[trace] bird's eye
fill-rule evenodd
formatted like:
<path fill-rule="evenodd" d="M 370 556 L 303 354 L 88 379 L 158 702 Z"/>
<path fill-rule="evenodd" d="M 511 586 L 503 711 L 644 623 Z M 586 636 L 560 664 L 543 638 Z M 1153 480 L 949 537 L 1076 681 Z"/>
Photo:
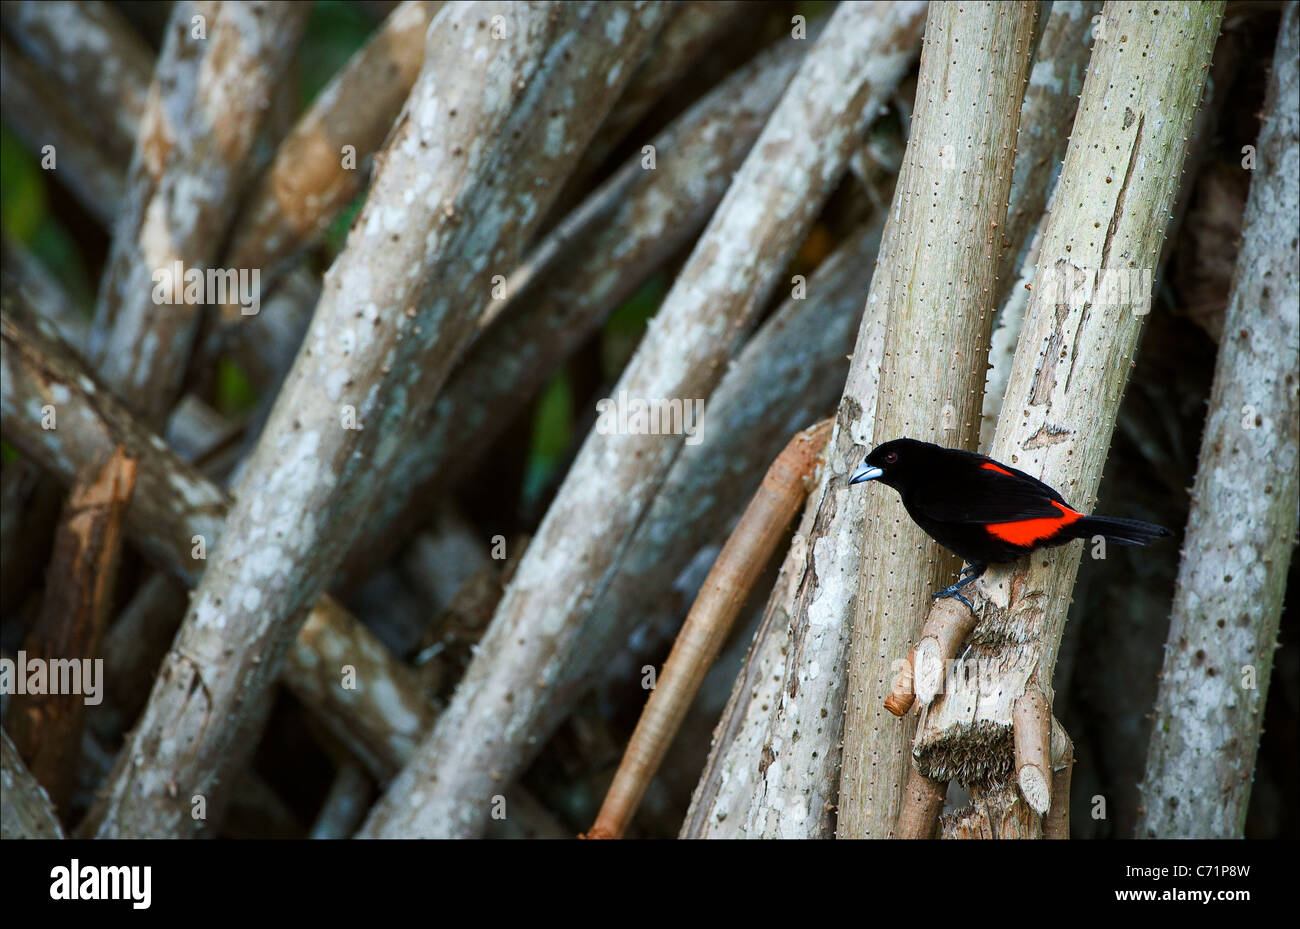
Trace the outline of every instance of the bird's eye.
<path fill-rule="evenodd" d="M 889 452 L 883 457 L 886 463 L 892 463 L 896 462 L 897 458 L 897 453 L 893 452 Z"/>

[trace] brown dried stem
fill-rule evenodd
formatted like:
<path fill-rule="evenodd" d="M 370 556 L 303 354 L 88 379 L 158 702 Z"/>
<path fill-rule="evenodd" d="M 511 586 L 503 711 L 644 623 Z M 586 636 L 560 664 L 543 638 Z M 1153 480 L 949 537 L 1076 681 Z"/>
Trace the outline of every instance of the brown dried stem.
<path fill-rule="evenodd" d="M 230 501 L 222 491 L 171 452 L 163 441 L 136 421 L 109 392 L 95 380 L 22 301 L 21 294 L 5 294 L 2 319 L 4 392 L 0 397 L 0 419 L 6 439 L 67 484 L 120 444 L 137 459 L 136 489 L 125 517 L 132 540 L 159 566 L 189 586 L 196 584 L 206 562 L 202 558 L 218 541 Z M 321 597 L 313 608 L 284 674 L 288 683 L 307 704 L 325 715 L 342 714 L 330 726 L 383 776 L 400 766 L 432 716 L 428 704 L 410 669 L 400 663 L 351 615 L 328 597 Z M 42 429 L 42 407 L 53 404 L 58 428 Z M 343 665 L 355 667 L 357 688 L 342 687 Z"/>
<path fill-rule="evenodd" d="M 1051 770 L 1050 759 L 1051 714 L 1047 699 L 1041 690 L 1029 689 L 1016 699 L 1012 711 L 1014 760 L 1017 782 L 1023 795 L 1033 810 L 1040 814 L 1046 813 L 1050 807 Z"/>
<path fill-rule="evenodd" d="M 915 687 L 915 674 L 914 670 L 916 655 L 916 651 L 914 647 L 901 663 L 895 677 L 894 684 L 884 704 L 885 708 L 894 715 L 901 717 L 910 710 L 915 703 L 916 698 Z"/>
<path fill-rule="evenodd" d="M 493 3 L 447 6 L 427 35 L 425 64 L 382 154 L 369 196 L 329 274 L 309 332 L 241 479 L 222 534 L 143 715 L 89 819 L 97 835 L 195 835 L 204 827 L 175 796 L 203 795 L 219 809 L 224 785 L 252 747 L 247 737 L 308 608 L 325 588 L 364 512 L 382 489 L 389 465 L 463 350 L 489 297 L 494 262 L 508 268 L 536 225 L 621 84 L 607 78 L 639 53 L 661 24 L 664 8 L 577 2 L 558 7 Z M 607 27 L 621 40 L 569 46 L 575 32 Z M 496 15 L 505 19 L 504 35 L 476 25 Z"/>
<path fill-rule="evenodd" d="M 18 692 L 11 698 L 4 723 L 31 774 L 46 788 L 56 809 L 66 809 L 73 788 L 87 703 L 102 700 L 104 679 L 95 669 L 114 587 L 123 534 L 123 516 L 135 486 L 136 464 L 119 446 L 97 473 L 73 486 L 57 532 L 47 574 L 49 581 L 39 617 L 24 640 L 18 664 L 34 660 L 44 663 L 48 677 L 42 692 Z"/>
<path fill-rule="evenodd" d="M 976 624 L 976 618 L 965 605 L 954 599 L 938 600 L 931 608 L 914 651 L 914 691 L 917 699 L 923 706 L 931 703 L 944 688 L 946 671 L 949 662 L 956 658 L 967 636 Z"/>
<path fill-rule="evenodd" d="M 1070 789 L 1074 756 L 1073 743 L 1055 718 L 1052 719 L 1052 743 L 1053 765 L 1051 787 L 1052 805 L 1042 821 L 1042 838 L 1047 839 L 1063 840 L 1069 838 L 1070 798 Z"/>
<path fill-rule="evenodd" d="M 380 148 L 416 78 L 423 60 L 426 30 L 443 3 L 408 0 L 398 6 L 321 92 L 281 143 L 273 161 L 250 194 L 224 262 L 227 267 L 261 269 L 262 288 L 269 292 L 283 275 L 291 258 L 322 235 L 339 210 L 348 205 L 363 188 L 365 162 Z M 245 317 L 233 296 L 219 309 L 222 326 L 238 325 Z"/>
<path fill-rule="evenodd" d="M 604 838 L 621 837 L 736 617 L 793 518 L 803 504 L 832 427 L 829 420 L 797 434 L 777 457 L 715 562 L 681 630 L 633 734 L 589 837 Z"/>
<path fill-rule="evenodd" d="M 928 779 L 913 767 L 910 771 L 903 793 L 898 822 L 894 831 L 895 838 L 903 839 L 929 839 L 934 837 L 946 796 L 947 782 Z"/>
<path fill-rule="evenodd" d="M 1071 3 L 1052 4 L 1042 28 L 1022 106 L 1007 217 L 1001 228 L 1001 244 L 993 306 L 1001 308 L 1016 281 L 1016 264 L 1026 242 L 1040 222 L 1047 205 L 1054 175 L 1064 157 L 1090 52 L 1088 37 L 1094 26 L 1093 17 L 1103 8 L 1099 0 L 1081 0 Z"/>
<path fill-rule="evenodd" d="M 363 830 L 363 835 L 479 835 L 491 809 L 485 801 L 528 759 L 552 683 L 565 674 L 594 600 L 682 447 L 680 436 L 590 433 L 511 584 L 455 697 L 416 757 L 379 802 Z M 707 398 L 722 377 L 729 357 L 774 287 L 866 127 L 910 60 L 911 5 L 870 3 L 839 6 L 782 99 L 623 374 L 617 389 L 634 398 Z M 424 803 L 412 805 L 408 797 L 418 790 Z M 513 712 L 500 712 L 508 699 Z"/>

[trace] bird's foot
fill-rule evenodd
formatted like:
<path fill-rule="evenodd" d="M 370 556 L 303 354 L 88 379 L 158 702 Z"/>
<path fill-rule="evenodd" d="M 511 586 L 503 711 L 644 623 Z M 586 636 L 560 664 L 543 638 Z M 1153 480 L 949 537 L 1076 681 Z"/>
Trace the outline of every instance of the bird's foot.
<path fill-rule="evenodd" d="M 953 589 L 956 585 L 932 594 L 932 599 L 949 598 L 957 599 L 964 604 L 974 613 L 974 605 L 962 594 Z"/>
<path fill-rule="evenodd" d="M 983 575 L 988 565 L 984 564 L 972 564 L 965 568 L 959 575 L 959 580 L 955 583 L 932 594 L 932 599 L 948 598 L 948 597 L 956 599 L 963 603 L 974 613 L 974 608 L 970 601 L 963 595 L 959 591 Z"/>

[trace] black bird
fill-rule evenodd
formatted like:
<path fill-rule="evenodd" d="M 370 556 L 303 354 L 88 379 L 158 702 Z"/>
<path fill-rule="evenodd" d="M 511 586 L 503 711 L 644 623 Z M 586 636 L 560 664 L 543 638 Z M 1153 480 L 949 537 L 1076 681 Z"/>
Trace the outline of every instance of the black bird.
<path fill-rule="evenodd" d="M 1058 492 L 1032 476 L 980 454 L 903 437 L 877 446 L 850 478 L 851 485 L 875 479 L 897 490 L 911 519 L 933 539 L 968 562 L 956 583 L 933 594 L 933 598 L 954 597 L 970 607 L 971 603 L 958 591 L 983 574 L 989 564 L 1011 562 L 1032 551 L 1098 535 L 1121 545 L 1145 545 L 1172 532 L 1160 526 L 1140 521 L 1084 515 L 1070 506 Z"/>

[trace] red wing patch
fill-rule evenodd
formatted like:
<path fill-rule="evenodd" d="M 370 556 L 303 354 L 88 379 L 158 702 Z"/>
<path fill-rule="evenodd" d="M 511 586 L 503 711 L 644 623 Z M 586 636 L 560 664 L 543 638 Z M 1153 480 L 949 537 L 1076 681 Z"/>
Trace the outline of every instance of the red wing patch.
<path fill-rule="evenodd" d="M 1015 477 L 1012 473 L 992 462 L 986 462 L 980 466 L 982 469 L 994 471 L 1005 475 L 1009 477 Z"/>
<path fill-rule="evenodd" d="M 1008 522 L 987 524 L 985 528 L 989 534 L 1003 541 L 1020 546 L 1029 546 L 1034 543 L 1052 537 L 1060 528 L 1070 525 L 1084 516 L 1056 501 L 1049 501 L 1061 512 L 1062 516 L 1021 520 Z M 981 467 L 1002 470 L 987 464 Z"/>

